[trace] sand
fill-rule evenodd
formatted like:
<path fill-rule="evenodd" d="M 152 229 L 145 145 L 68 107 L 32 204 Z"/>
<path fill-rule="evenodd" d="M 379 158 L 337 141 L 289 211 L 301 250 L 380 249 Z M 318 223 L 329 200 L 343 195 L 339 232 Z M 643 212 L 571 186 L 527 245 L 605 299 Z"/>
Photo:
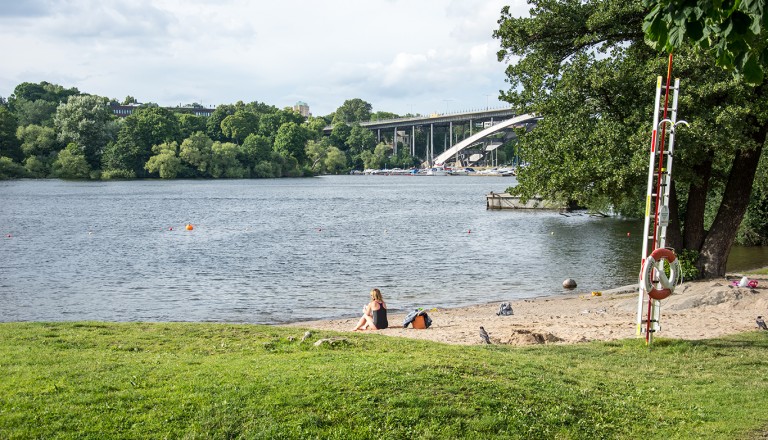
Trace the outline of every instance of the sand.
<path fill-rule="evenodd" d="M 514 313 L 510 316 L 496 316 L 501 302 L 458 308 L 427 310 L 434 323 L 430 328 L 422 330 L 402 327 L 404 314 L 389 314 L 390 328 L 368 332 L 389 336 L 428 340 L 442 343 L 471 345 L 482 343 L 478 333 L 480 325 L 486 329 L 493 344 L 525 345 L 558 343 L 563 344 L 636 338 L 636 321 L 638 301 L 637 285 L 602 291 L 600 297 L 578 290 L 561 296 L 511 301 Z M 677 288 L 673 295 L 661 302 L 661 331 L 655 333 L 656 337 L 693 340 L 710 338 L 757 329 L 755 320 L 758 315 L 768 316 L 768 275 L 757 275 L 748 277 L 759 281 L 757 288 L 732 287 L 730 282 L 741 279 L 742 274 L 729 274 L 726 278 L 682 283 Z M 360 316 L 351 316 L 345 319 L 303 322 L 291 325 L 306 328 L 350 332 Z"/>

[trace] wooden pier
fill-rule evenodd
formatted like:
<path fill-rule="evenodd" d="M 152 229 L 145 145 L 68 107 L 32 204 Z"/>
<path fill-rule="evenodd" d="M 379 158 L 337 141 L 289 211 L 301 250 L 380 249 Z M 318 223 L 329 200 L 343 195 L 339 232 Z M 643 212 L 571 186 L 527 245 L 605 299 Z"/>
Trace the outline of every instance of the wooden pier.
<path fill-rule="evenodd" d="M 556 210 L 564 211 L 568 210 L 568 206 L 563 203 L 552 202 L 536 196 L 528 199 L 526 203 L 522 203 L 520 197 L 511 195 L 507 193 L 498 193 L 490 192 L 486 197 L 487 209 L 533 209 Z"/>

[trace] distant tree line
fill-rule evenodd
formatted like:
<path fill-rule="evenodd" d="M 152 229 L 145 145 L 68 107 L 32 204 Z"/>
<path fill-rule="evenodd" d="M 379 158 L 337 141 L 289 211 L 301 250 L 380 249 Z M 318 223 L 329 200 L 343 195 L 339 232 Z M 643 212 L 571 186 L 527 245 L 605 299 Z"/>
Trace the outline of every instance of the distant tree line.
<path fill-rule="evenodd" d="M 349 99 L 330 116 L 305 118 L 290 108 L 282 109 L 260 102 L 219 105 L 209 118 L 162 107 L 152 103 L 139 105 L 131 115 L 122 118 L 114 116 L 109 104 L 137 104 L 135 97 L 127 96 L 121 103 L 116 100 L 80 92 L 77 88 L 67 88 L 46 82 L 36 84 L 26 82 L 18 85 L 7 99 L 0 97 L 0 178 L 128 179 L 143 178 L 258 178 L 291 177 L 344 173 L 354 168 L 409 167 L 421 162 L 402 148 L 395 156 L 392 143 L 379 142 L 371 131 L 360 126 L 359 122 L 398 117 L 395 113 L 372 112 L 372 105 L 360 99 Z M 334 123 L 332 136 L 323 136 L 323 128 Z M 187 107 L 202 107 L 195 103 Z"/>

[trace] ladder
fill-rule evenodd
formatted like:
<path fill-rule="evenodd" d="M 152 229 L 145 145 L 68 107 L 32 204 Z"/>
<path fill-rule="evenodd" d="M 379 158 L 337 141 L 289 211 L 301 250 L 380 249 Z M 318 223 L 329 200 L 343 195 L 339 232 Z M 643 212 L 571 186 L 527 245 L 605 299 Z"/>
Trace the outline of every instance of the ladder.
<path fill-rule="evenodd" d="M 662 88 L 662 77 L 658 75 L 657 80 L 650 151 L 647 192 L 644 223 L 641 265 L 641 275 L 647 258 L 654 250 L 666 247 L 666 231 L 669 220 L 669 198 L 674 150 L 675 127 L 677 123 L 678 94 L 680 79 L 675 79 L 674 86 L 670 87 L 672 59 L 670 54 L 667 82 Z M 660 301 L 647 296 L 641 280 L 639 287 L 636 333 L 639 338 L 644 330 L 647 344 L 651 344 L 654 333 L 660 331 Z M 670 91 L 673 95 L 672 105 L 668 108 Z M 664 94 L 664 104 L 660 106 L 662 93 Z M 668 136 L 668 145 L 665 150 L 665 140 Z M 646 317 L 643 321 L 643 310 L 646 309 Z"/>

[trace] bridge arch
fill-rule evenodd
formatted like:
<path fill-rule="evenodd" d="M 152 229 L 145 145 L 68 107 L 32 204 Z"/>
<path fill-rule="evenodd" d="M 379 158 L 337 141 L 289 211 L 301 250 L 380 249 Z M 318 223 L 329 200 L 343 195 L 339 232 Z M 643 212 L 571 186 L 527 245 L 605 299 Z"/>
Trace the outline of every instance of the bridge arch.
<path fill-rule="evenodd" d="M 449 148 L 434 159 L 435 166 L 442 166 L 448 160 L 460 151 L 473 145 L 482 139 L 490 135 L 515 125 L 532 122 L 541 118 L 533 114 L 524 114 L 503 121 L 472 135 Z"/>

